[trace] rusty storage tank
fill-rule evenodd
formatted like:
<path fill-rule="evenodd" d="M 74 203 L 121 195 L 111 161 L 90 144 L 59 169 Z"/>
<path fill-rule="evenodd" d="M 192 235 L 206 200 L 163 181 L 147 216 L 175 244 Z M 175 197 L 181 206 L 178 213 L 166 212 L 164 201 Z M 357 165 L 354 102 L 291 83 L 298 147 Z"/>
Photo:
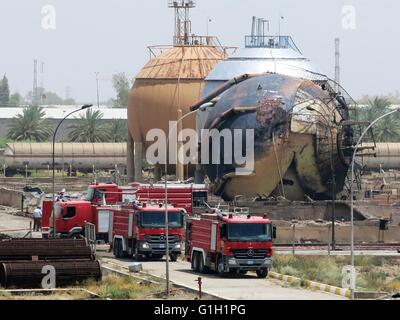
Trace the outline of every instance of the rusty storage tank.
<path fill-rule="evenodd" d="M 227 88 L 219 97 L 213 108 L 209 108 L 208 115 L 204 125 L 205 129 L 231 132 L 234 141 L 228 144 L 222 143 L 217 147 L 207 141 L 202 142 L 201 148 L 209 148 L 209 163 L 202 165 L 211 183 L 212 191 L 226 200 L 231 200 L 240 195 L 249 198 L 262 196 L 279 195 L 291 200 L 304 200 L 306 195 L 314 199 L 330 199 L 333 187 L 336 194 L 343 189 L 349 164 L 349 155 L 346 150 L 353 144 L 348 137 L 348 132 L 339 124 L 348 119 L 348 113 L 339 108 L 332 97 L 335 93 L 327 88 L 328 84 L 275 73 L 267 73 L 259 75 L 241 77 L 232 81 L 233 85 Z M 254 135 L 254 164 L 246 174 L 237 172 L 242 166 L 234 158 L 230 158 L 235 151 L 225 153 L 225 149 L 235 145 L 238 138 L 242 150 L 246 150 L 245 130 L 251 130 Z M 242 131 L 242 135 L 238 137 L 233 134 L 234 130 Z M 213 157 L 216 152 L 219 163 L 213 162 Z M 335 184 L 332 185 L 332 172 L 335 176 Z"/>
<path fill-rule="evenodd" d="M 93 168 L 101 170 L 109 170 L 117 168 L 126 168 L 127 143 L 55 143 L 55 168 L 60 169 L 64 168 L 86 172 L 91 172 Z M 8 143 L 5 148 L 4 153 L 4 166 L 9 170 L 17 170 L 15 169 L 25 170 L 25 166 L 28 170 L 37 169 L 48 170 L 52 165 L 52 156 L 53 148 L 52 143 Z"/>
<path fill-rule="evenodd" d="M 325 80 L 326 78 L 315 64 L 306 57 L 303 54 L 297 46 L 291 36 L 273 36 L 265 35 L 264 25 L 265 19 L 253 17 L 252 24 L 251 35 L 245 36 L 245 45 L 237 50 L 226 59 L 219 62 L 207 76 L 202 94 L 202 98 L 206 96 L 228 81 L 244 74 L 260 74 L 268 72 L 276 73 L 311 80 Z M 207 112 L 197 113 L 196 124 L 199 134 L 204 125 L 205 118 L 207 117 Z"/>
<path fill-rule="evenodd" d="M 143 148 L 140 152 L 144 153 L 148 145 L 145 142 L 148 131 L 155 128 L 160 129 L 167 133 L 169 132 L 169 121 L 175 121 L 180 117 L 178 113 L 180 109 L 183 115 L 189 112 L 189 106 L 195 103 L 199 98 L 203 88 L 205 78 L 215 65 L 226 57 L 226 51 L 220 47 L 213 44 L 210 37 L 206 38 L 193 39 L 192 45 L 183 45 L 166 48 L 157 54 L 154 47 L 150 49 L 153 54 L 152 58 L 137 75 L 129 98 L 128 113 L 128 126 L 130 135 L 136 147 L 141 143 Z M 195 128 L 195 116 L 183 120 L 182 128 Z M 141 178 L 137 174 L 135 178 Z M 201 40 L 206 40 L 204 44 Z"/>
<path fill-rule="evenodd" d="M 337 102 L 339 95 L 335 91 L 335 86 L 310 60 L 305 57 L 290 36 L 273 36 L 265 35 L 264 20 L 253 17 L 252 34 L 245 37 L 245 46 L 223 61 L 219 62 L 207 77 L 205 87 L 202 94 L 204 104 L 209 96 L 217 97 L 215 107 L 197 113 L 196 126 L 200 138 L 202 129 L 236 129 L 255 128 L 255 170 L 249 177 L 234 176 L 235 166 L 209 165 L 198 166 L 196 172 L 196 182 L 200 183 L 205 173 L 211 181 L 214 193 L 230 200 L 239 195 L 250 197 L 281 195 L 291 200 L 304 200 L 306 196 L 317 199 L 324 199 L 342 190 L 346 177 L 349 151 L 344 149 L 345 137 L 352 131 L 336 125 L 341 121 L 349 118 L 345 101 Z M 227 90 L 223 89 L 215 96 L 215 90 L 227 85 Z M 334 168 L 335 179 L 332 179 L 331 162 Z M 317 109 L 313 112 L 307 111 L 307 107 Z M 332 153 L 333 161 L 329 158 Z"/>

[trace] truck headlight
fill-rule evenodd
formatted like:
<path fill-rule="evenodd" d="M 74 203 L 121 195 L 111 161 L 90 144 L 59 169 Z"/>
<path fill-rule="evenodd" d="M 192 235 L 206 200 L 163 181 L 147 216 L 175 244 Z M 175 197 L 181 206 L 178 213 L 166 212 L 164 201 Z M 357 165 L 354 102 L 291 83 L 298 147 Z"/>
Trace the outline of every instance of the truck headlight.
<path fill-rule="evenodd" d="M 263 264 L 266 265 L 271 264 L 272 263 L 271 259 L 264 259 Z"/>
<path fill-rule="evenodd" d="M 147 242 L 143 242 L 141 246 L 142 246 L 143 249 L 150 249 L 150 247 L 148 243 Z"/>
<path fill-rule="evenodd" d="M 231 258 L 228 260 L 228 264 L 231 265 L 236 265 L 237 263 L 236 259 L 235 258 Z"/>
<path fill-rule="evenodd" d="M 174 246 L 174 249 L 181 249 L 181 244 L 180 243 L 176 243 Z"/>

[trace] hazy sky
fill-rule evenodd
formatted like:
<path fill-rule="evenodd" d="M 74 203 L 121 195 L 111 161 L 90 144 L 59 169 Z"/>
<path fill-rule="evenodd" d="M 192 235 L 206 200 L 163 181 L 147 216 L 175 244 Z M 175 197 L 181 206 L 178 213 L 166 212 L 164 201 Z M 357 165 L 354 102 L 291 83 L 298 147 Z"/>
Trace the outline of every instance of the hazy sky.
<path fill-rule="evenodd" d="M 167 0 L 112 0 L 0 0 L 0 75 L 6 73 L 10 81 L 11 90 L 25 95 L 33 86 L 33 58 L 45 62 L 43 85 L 65 98 L 67 85 L 71 96 L 81 102 L 96 102 L 95 72 L 98 71 L 103 79 L 100 83 L 101 101 L 114 96 L 110 79 L 113 73 L 126 72 L 129 77 L 133 77 L 149 58 L 147 45 L 171 44 L 173 32 L 173 10 L 167 8 Z M 342 83 L 352 96 L 359 97 L 364 94 L 384 94 L 400 90 L 400 85 L 397 79 L 400 72 L 400 43 L 399 39 L 400 23 L 400 2 L 395 0 L 234 0 L 197 0 L 197 8 L 192 10 L 193 32 L 197 34 L 205 34 L 207 17 L 211 17 L 210 34 L 217 35 L 223 44 L 240 46 L 244 45 L 244 35 L 250 33 L 252 15 L 270 19 L 271 33 L 277 33 L 279 15 L 285 16 L 281 28 L 283 34 L 290 34 L 304 54 L 317 64 L 323 72 L 333 77 L 334 69 L 334 37 L 341 37 L 341 51 Z M 53 5 L 56 15 L 56 29 L 45 30 L 42 26 L 43 15 L 42 10 L 45 5 Z"/>

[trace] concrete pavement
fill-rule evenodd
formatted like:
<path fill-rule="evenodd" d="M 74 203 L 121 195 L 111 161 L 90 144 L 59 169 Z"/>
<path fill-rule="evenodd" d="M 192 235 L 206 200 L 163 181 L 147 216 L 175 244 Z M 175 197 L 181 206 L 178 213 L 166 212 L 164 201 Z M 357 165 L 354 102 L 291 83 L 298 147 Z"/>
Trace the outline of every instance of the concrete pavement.
<path fill-rule="evenodd" d="M 247 275 L 233 276 L 226 278 L 221 278 L 214 274 L 200 274 L 192 272 L 190 268 L 190 263 L 183 261 L 178 262 L 169 264 L 170 268 L 170 280 L 179 285 L 187 286 L 194 289 L 198 288 L 197 280 L 200 275 L 202 278 L 203 290 L 214 295 L 231 300 L 346 300 L 346 298 L 326 293 L 299 288 L 295 288 L 287 286 L 280 281 L 272 279 L 258 279 L 254 272 Z M 160 277 L 165 278 L 165 261 L 143 261 L 143 272 Z M 132 260 L 118 260 L 110 258 L 102 258 L 106 261 L 110 261 L 126 266 L 132 263 Z"/>

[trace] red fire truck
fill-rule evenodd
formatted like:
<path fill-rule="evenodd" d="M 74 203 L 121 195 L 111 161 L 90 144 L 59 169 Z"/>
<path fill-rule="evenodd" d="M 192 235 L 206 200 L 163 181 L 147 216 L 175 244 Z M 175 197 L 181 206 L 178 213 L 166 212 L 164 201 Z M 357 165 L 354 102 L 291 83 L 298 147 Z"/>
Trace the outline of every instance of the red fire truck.
<path fill-rule="evenodd" d="M 142 257 L 159 259 L 163 257 L 166 251 L 165 216 L 165 204 L 149 204 L 143 203 L 120 207 L 114 206 L 109 210 L 113 221 L 109 231 L 112 236 L 112 246 L 114 255 L 118 258 L 129 257 L 134 257 L 138 262 Z M 184 233 L 184 220 L 187 213 L 185 209 L 167 206 L 168 218 L 168 234 L 169 254 L 171 261 L 176 261 L 183 247 Z"/>
<path fill-rule="evenodd" d="M 199 217 L 195 217 L 188 219 L 186 227 L 186 240 L 185 253 L 189 261 L 191 261 L 191 268 L 197 272 L 203 273 L 208 269 L 217 271 L 220 276 L 230 273 L 239 273 L 244 274 L 248 271 L 256 271 L 258 278 L 265 278 L 272 265 L 272 242 L 276 235 L 276 229 L 267 217 L 253 217 L 250 215 L 244 215 L 232 213 L 215 212 L 203 214 Z"/>
<path fill-rule="evenodd" d="M 165 198 L 165 186 L 161 184 L 149 185 L 151 184 L 133 184 L 121 187 L 115 184 L 101 183 L 96 183 L 89 186 L 85 199 L 70 201 L 61 197 L 56 203 L 56 229 L 57 233 L 64 237 L 72 237 L 84 233 L 84 227 L 86 222 L 92 223 L 98 228 L 99 219 L 106 219 L 96 215 L 96 207 L 100 205 L 109 205 L 129 203 L 136 201 L 136 200 L 146 202 L 150 201 L 163 202 Z M 190 214 L 194 208 L 204 207 L 207 200 L 208 191 L 205 185 L 183 184 L 167 184 L 168 188 L 167 193 L 168 203 L 175 207 L 183 208 Z M 42 231 L 43 236 L 47 237 L 52 226 L 52 199 L 43 202 Z M 99 229 L 98 234 L 99 239 L 107 239 L 109 232 L 101 232 Z M 73 209 L 79 207 L 79 210 Z"/>
<path fill-rule="evenodd" d="M 119 258 L 134 256 L 137 261 L 143 256 L 154 258 L 162 258 L 166 250 L 165 221 L 165 208 L 164 204 L 146 203 L 140 204 L 136 202 L 122 205 L 115 205 L 95 206 L 86 201 L 72 201 L 66 202 L 58 201 L 55 204 L 57 234 L 63 237 L 77 237 L 83 234 L 85 224 L 89 221 L 95 225 L 96 239 L 103 239 L 111 245 L 114 255 Z M 168 206 L 169 229 L 168 234 L 171 261 L 176 261 L 182 250 L 182 243 L 184 236 L 184 218 L 186 214 L 185 209 Z M 53 222 L 50 218 L 50 227 L 46 234 L 52 229 Z M 50 213 L 52 209 L 50 206 Z"/>

